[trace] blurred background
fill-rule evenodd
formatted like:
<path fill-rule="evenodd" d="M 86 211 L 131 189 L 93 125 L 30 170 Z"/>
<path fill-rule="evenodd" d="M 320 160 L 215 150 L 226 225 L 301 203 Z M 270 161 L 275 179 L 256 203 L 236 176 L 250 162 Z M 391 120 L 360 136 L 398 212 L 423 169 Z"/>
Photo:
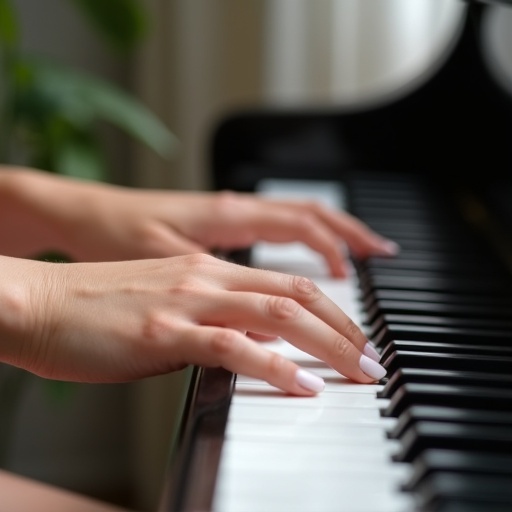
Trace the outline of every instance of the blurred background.
<path fill-rule="evenodd" d="M 427 79 L 442 63 L 457 38 L 465 5 L 461 0 L 235 0 L 106 0 L 107 12 L 95 12 L 91 2 L 76 0 L 10 0 L 19 25 L 16 38 L 6 35 L 10 21 L 5 0 L 0 0 L 0 24 L 3 30 L 1 98 L 9 98 L 9 59 L 20 53 L 44 58 L 44 68 L 19 68 L 14 81 L 26 95 L 17 95 L 16 112 L 21 125 L 10 131 L 4 117 L 2 162 L 38 164 L 50 171 L 68 173 L 130 186 L 204 190 L 211 187 L 208 148 L 209 139 L 220 118 L 247 107 L 351 109 L 391 100 Z M 36 378 L 27 379 L 16 401 L 14 426 L 2 468 L 139 510 L 154 510 L 189 375 L 186 371 L 133 384 L 101 386 L 75 385 L 66 390 L 49 390 Z M 512 56 L 502 49 L 512 45 L 511 13 L 497 8 L 489 46 L 495 47 L 503 82 L 511 80 Z M 7 142 L 5 134 L 12 131 L 21 137 Z M 64 66 L 55 71 L 48 62 Z M 49 136 L 38 140 L 45 129 Z"/>

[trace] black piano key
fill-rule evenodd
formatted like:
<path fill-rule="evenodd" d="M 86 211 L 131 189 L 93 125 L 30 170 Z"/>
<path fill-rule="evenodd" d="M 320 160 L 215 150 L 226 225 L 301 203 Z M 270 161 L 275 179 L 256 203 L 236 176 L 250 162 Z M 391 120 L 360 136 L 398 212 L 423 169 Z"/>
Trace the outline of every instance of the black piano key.
<path fill-rule="evenodd" d="M 370 269 L 377 271 L 384 270 L 407 271 L 425 271 L 447 273 L 451 275 L 460 275 L 465 276 L 475 274 L 481 276 L 499 276 L 503 275 L 503 269 L 495 266 L 483 265 L 478 261 L 470 260 L 454 261 L 441 258 L 437 259 L 412 259 L 410 260 L 403 257 L 383 258 L 371 257 L 356 265 L 357 270 Z M 400 244 L 399 241 L 392 238 L 396 243 Z"/>
<path fill-rule="evenodd" d="M 372 340 L 377 347 L 383 347 L 391 341 L 398 340 L 406 340 L 455 343 L 501 346 L 505 347 L 512 346 L 512 332 L 506 330 L 500 331 L 473 329 L 427 326 L 411 326 L 396 324 L 386 324 Z"/>
<path fill-rule="evenodd" d="M 413 471 L 408 480 L 403 486 L 403 490 L 414 492 L 418 485 L 427 477 L 432 474 L 437 472 L 476 475 L 484 475 L 512 477 L 512 455 L 476 453 L 469 453 L 452 450 L 429 449 L 425 451 L 413 461 L 412 468 Z"/>
<path fill-rule="evenodd" d="M 429 422 L 425 421 L 414 424 L 402 435 L 400 450 L 393 455 L 393 460 L 397 462 L 411 462 L 427 449 L 448 449 L 465 452 L 497 454 L 512 454 L 512 429 L 500 426 L 474 425 L 455 424 L 438 422 Z M 512 492 L 512 485 L 509 484 Z"/>
<path fill-rule="evenodd" d="M 372 320 L 367 322 L 370 328 L 369 337 L 372 338 L 388 324 L 399 324 L 405 326 L 426 326 L 461 328 L 473 328 L 479 330 L 488 330 L 512 332 L 512 322 L 508 319 L 486 319 L 466 317 L 445 317 L 432 315 L 406 314 L 390 314 L 382 313 Z"/>
<path fill-rule="evenodd" d="M 467 372 L 439 370 L 427 370 L 419 368 L 401 368 L 394 373 L 387 381 L 383 388 L 377 395 L 380 398 L 391 398 L 398 388 L 407 383 L 420 383 L 450 385 L 459 385 L 496 388 L 503 389 L 512 389 L 512 375 L 507 375 L 492 373 Z"/>
<path fill-rule="evenodd" d="M 419 504 L 415 511 L 416 512 L 510 512 L 510 508 L 509 505 L 501 505 L 493 503 L 491 508 L 487 502 L 478 503 L 474 500 L 469 500 L 450 498 L 451 499 L 446 499 L 442 502 L 435 505 L 435 509 L 428 505 L 420 507 Z"/>
<path fill-rule="evenodd" d="M 438 472 L 426 478 L 419 487 L 418 494 L 421 500 L 420 511 L 431 512 L 510 512 L 512 508 L 512 488 L 509 476 L 483 475 L 464 475 L 446 472 Z"/>
<path fill-rule="evenodd" d="M 425 353 L 404 351 L 396 351 L 387 358 L 380 361 L 381 365 L 386 368 L 388 378 L 391 378 L 396 371 L 403 368 L 412 368 L 442 370 L 455 371 L 465 371 L 489 373 L 502 374 L 508 375 L 512 374 L 512 358 L 507 357 L 481 356 L 453 354 Z"/>
<path fill-rule="evenodd" d="M 488 321 L 492 325 L 496 325 L 494 321 L 508 322 L 512 315 L 512 307 L 500 307 L 484 304 L 477 305 L 463 304 L 443 304 L 427 302 L 400 301 L 390 300 L 381 300 L 372 307 L 367 314 L 369 324 L 373 323 L 381 316 L 394 315 L 409 316 L 413 317 L 420 314 L 437 318 L 462 318 L 479 322 L 483 322 L 486 326 Z"/>
<path fill-rule="evenodd" d="M 371 283 L 361 282 L 361 289 L 364 296 L 368 296 L 376 291 L 385 289 L 411 291 L 425 291 L 436 292 L 465 293 L 499 296 L 505 297 L 510 295 L 510 283 L 505 280 L 498 282 L 493 279 L 476 279 L 441 277 L 403 277 L 398 276 L 377 276 L 371 280 Z"/>
<path fill-rule="evenodd" d="M 452 278 L 457 280 L 466 278 L 469 273 L 472 277 L 472 281 L 497 280 L 503 277 L 504 272 L 487 267 L 482 267 L 480 260 L 470 260 L 466 263 L 473 263 L 464 268 L 464 272 L 459 275 L 455 274 L 456 261 L 452 262 L 452 265 L 448 265 L 449 261 L 440 256 L 433 261 L 427 262 L 410 262 L 405 266 L 401 260 L 392 260 L 394 264 L 380 265 L 375 265 L 370 262 L 365 262 L 357 266 L 357 268 L 360 279 L 374 279 L 388 277 L 433 278 L 438 277 Z M 440 261 L 444 261 L 446 266 L 445 269 L 439 265 Z"/>
<path fill-rule="evenodd" d="M 440 304 L 456 305 L 479 305 L 492 307 L 512 309 L 512 297 L 483 297 L 477 293 L 471 294 L 465 294 L 455 293 L 450 290 L 439 292 L 412 290 L 387 290 L 383 289 L 373 291 L 371 295 L 363 298 L 364 305 L 367 310 L 381 301 L 386 300 Z"/>
<path fill-rule="evenodd" d="M 381 359 L 387 359 L 393 353 L 397 351 L 422 352 L 446 353 L 453 354 L 482 355 L 498 356 L 505 355 L 512 358 L 512 346 L 504 347 L 489 345 L 483 345 L 455 344 L 435 342 L 414 341 L 406 340 L 394 340 L 385 345 L 381 353 Z"/>
<path fill-rule="evenodd" d="M 452 407 L 436 406 L 413 405 L 401 414 L 393 428 L 387 432 L 387 436 L 391 439 L 398 439 L 402 437 L 405 431 L 409 429 L 413 424 L 426 421 L 435 422 L 442 422 L 454 424 L 479 425 L 491 425 L 504 427 L 512 429 L 512 412 L 505 412 L 487 411 L 471 409 L 464 409 Z"/>
<path fill-rule="evenodd" d="M 414 405 L 426 405 L 484 410 L 503 411 L 512 410 L 512 390 L 505 390 L 466 386 L 453 386 L 433 384 L 414 383 L 401 386 L 394 394 L 385 408 L 381 410 L 381 415 L 385 417 L 398 417 L 408 408 Z"/>

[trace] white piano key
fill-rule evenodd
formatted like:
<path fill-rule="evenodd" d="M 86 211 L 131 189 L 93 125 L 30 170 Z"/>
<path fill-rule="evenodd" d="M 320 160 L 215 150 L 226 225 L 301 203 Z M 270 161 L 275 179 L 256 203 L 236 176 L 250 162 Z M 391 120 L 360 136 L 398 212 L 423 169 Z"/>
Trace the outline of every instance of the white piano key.
<path fill-rule="evenodd" d="M 387 466 L 389 474 L 393 474 L 400 464 L 389 464 L 389 457 L 398 450 L 398 444 L 394 439 L 382 444 L 381 450 L 376 450 L 374 446 L 363 444 L 357 445 L 347 445 L 305 443 L 301 444 L 283 443 L 279 440 L 264 440 L 232 439 L 223 446 L 222 458 L 226 462 L 220 467 L 221 472 L 220 476 L 233 468 L 248 470 L 252 468 L 284 468 L 291 466 L 295 468 L 302 467 L 334 468 L 349 467 L 353 464 L 364 464 L 368 469 L 377 466 Z"/>
<path fill-rule="evenodd" d="M 298 406 L 292 406 L 284 408 L 277 408 L 273 406 L 246 404 L 239 404 L 230 410 L 229 423 L 251 423 L 256 424 L 269 423 L 288 424 L 292 423 L 313 425 L 319 422 L 326 424 L 343 425 L 377 425 L 385 429 L 391 429 L 395 424 L 397 420 L 394 418 L 381 418 L 379 414 L 378 410 L 372 408 L 362 409 L 351 409 L 348 411 L 337 408 L 319 408 L 315 410 Z"/>
<path fill-rule="evenodd" d="M 341 408 L 369 408 L 378 409 L 386 406 L 388 402 L 377 398 L 371 394 L 365 393 L 324 393 L 311 397 L 288 396 L 276 389 L 269 387 L 262 387 L 259 391 L 255 385 L 243 385 L 244 389 L 240 391 L 237 387 L 237 391 L 232 398 L 232 404 L 271 405 L 275 407 L 301 406 L 308 408 L 334 407 Z"/>
<path fill-rule="evenodd" d="M 394 487 L 383 487 L 377 483 L 377 489 L 372 490 L 373 482 L 361 476 L 362 483 L 358 486 L 351 485 L 348 489 L 337 485 L 338 479 L 328 480 L 311 478 L 312 485 L 298 485 L 296 480 L 290 480 L 291 477 L 283 479 L 276 475 L 270 475 L 262 474 L 260 493 L 255 497 L 249 489 L 254 485 L 254 479 L 250 476 L 245 479 L 243 474 L 234 477 L 234 486 L 226 489 L 221 485 L 219 489 L 219 497 L 222 501 L 222 512 L 280 512 L 284 511 L 303 512 L 338 512 L 343 510 L 353 512 L 410 512 L 414 510 L 410 498 L 405 495 L 401 495 Z M 332 493 L 332 488 L 337 488 L 338 492 Z M 245 503 L 242 509 L 240 503 Z"/>
<path fill-rule="evenodd" d="M 257 440 L 266 439 L 286 442 L 334 443 L 340 444 L 349 443 L 362 443 L 378 446 L 387 441 L 381 427 L 369 425 L 346 425 L 318 423 L 314 424 L 256 424 L 240 423 L 234 424 L 230 422 L 226 428 L 226 439 L 252 439 Z"/>

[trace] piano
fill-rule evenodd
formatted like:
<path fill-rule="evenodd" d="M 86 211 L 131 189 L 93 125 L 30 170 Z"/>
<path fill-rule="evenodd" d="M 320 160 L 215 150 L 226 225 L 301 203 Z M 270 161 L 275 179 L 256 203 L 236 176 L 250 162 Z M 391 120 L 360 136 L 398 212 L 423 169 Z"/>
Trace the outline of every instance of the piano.
<path fill-rule="evenodd" d="M 234 113 L 217 126 L 211 145 L 212 169 L 216 187 L 290 197 L 312 197 L 334 207 L 344 207 L 402 247 L 398 257 L 353 260 L 353 274 L 346 280 L 331 280 L 318 256 L 301 246 L 275 247 L 264 243 L 232 255 L 237 262 L 308 275 L 361 326 L 376 345 L 388 375 L 375 385 L 352 384 L 321 362 L 281 340 L 267 345 L 322 376 L 327 384 L 324 392 L 313 398 L 288 397 L 264 383 L 220 369 L 195 368 L 169 466 L 160 506 L 161 511 L 270 512 L 276 511 L 311 512 L 502 512 L 512 510 L 512 94 L 491 69 L 481 38 L 488 16 L 499 2 L 466 2 L 464 27 L 448 58 L 432 77 L 402 97 L 370 108 L 326 111 L 257 110 Z"/>

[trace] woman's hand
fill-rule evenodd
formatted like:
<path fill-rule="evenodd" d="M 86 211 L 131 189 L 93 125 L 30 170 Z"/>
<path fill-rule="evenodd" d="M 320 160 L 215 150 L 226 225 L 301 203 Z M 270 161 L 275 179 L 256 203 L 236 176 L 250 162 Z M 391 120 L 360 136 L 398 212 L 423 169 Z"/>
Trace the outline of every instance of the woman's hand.
<path fill-rule="evenodd" d="M 396 254 L 397 245 L 380 237 L 361 222 L 346 213 L 332 210 L 312 202 L 294 202 L 265 199 L 252 194 L 220 193 L 191 193 L 132 189 L 66 179 L 41 173 L 13 171 L 11 175 L 14 181 L 18 180 L 23 201 L 37 223 L 28 235 L 26 225 L 23 229 L 26 244 L 40 242 L 41 237 L 52 240 L 55 246 L 43 248 L 63 251 L 76 261 L 107 261 L 164 257 L 194 253 L 245 248 L 260 240 L 279 243 L 298 241 L 304 243 L 323 255 L 333 276 L 342 277 L 346 275 L 345 260 L 341 242 L 345 241 L 353 253 L 360 257 Z M 4 254 L 27 257 L 25 244 L 23 253 L 4 250 Z M 8 248 L 8 235 L 0 237 L 0 252 L 3 244 Z M 15 235 L 22 228 L 10 226 Z"/>
<path fill-rule="evenodd" d="M 369 383 L 381 378 L 386 372 L 375 360 L 378 356 L 358 327 L 308 279 L 234 265 L 204 254 L 195 254 L 181 257 L 120 262 L 58 264 L 1 257 L 2 285 L 0 292 L 0 359 L 45 377 L 82 382 L 123 382 L 180 369 L 191 364 L 209 367 L 221 366 L 231 371 L 262 379 L 287 392 L 298 395 L 311 395 L 323 389 L 323 381 L 244 335 L 248 331 L 282 337 L 303 350 L 324 361 L 340 373 L 357 382 Z"/>

